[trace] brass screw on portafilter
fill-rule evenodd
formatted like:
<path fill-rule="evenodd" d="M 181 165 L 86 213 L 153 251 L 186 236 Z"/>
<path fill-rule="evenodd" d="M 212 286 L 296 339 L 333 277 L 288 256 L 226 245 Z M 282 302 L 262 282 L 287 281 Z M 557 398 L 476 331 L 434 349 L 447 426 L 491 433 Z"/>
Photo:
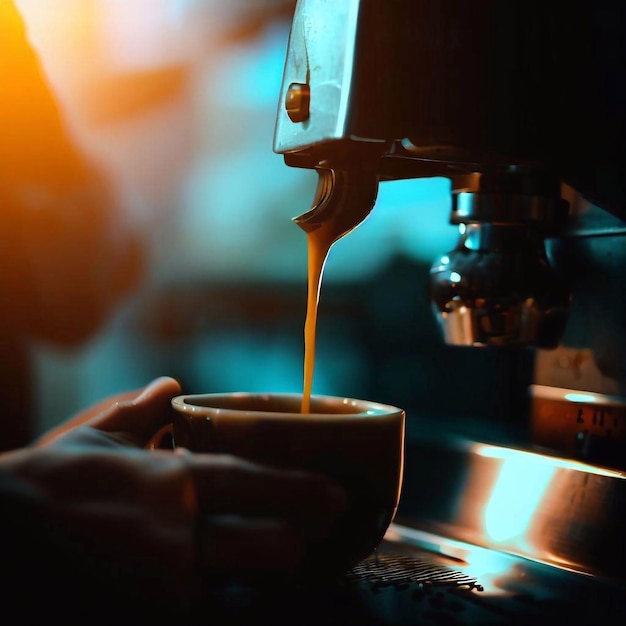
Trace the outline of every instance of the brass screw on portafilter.
<path fill-rule="evenodd" d="M 561 198 L 559 181 L 545 172 L 527 172 L 511 168 L 499 172 L 471 174 L 453 179 L 453 203 L 451 223 L 459 225 L 460 238 L 455 249 L 439 257 L 431 267 L 429 290 L 434 312 L 447 344 L 475 346 L 533 346 L 547 348 L 556 347 L 566 324 L 571 292 L 550 266 L 545 244 L 546 239 L 554 234 L 567 216 L 568 204 Z"/>

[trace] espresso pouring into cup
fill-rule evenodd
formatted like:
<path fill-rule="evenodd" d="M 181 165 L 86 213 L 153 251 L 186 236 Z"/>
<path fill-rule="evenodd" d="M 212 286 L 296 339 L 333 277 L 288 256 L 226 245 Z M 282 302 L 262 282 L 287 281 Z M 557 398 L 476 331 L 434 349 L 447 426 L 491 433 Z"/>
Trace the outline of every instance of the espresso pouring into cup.
<path fill-rule="evenodd" d="M 150 446 L 157 447 L 165 432 L 171 433 L 173 445 L 193 452 L 227 454 L 278 467 L 306 470 L 328 475 L 343 486 L 349 496 L 349 507 L 326 538 L 308 542 L 303 568 L 305 575 L 317 571 L 325 576 L 343 573 L 374 552 L 394 518 L 399 502 L 403 477 L 404 451 L 405 411 L 397 407 L 365 400 L 325 395 L 312 395 L 317 313 L 323 268 L 330 248 L 335 242 L 353 230 L 366 218 L 374 204 L 378 187 L 378 177 L 363 177 L 360 172 L 318 168 L 319 185 L 312 209 L 293 220 L 307 233 L 308 253 L 308 297 L 305 333 L 304 385 L 302 394 L 276 393 L 220 393 L 181 395 L 172 400 L 175 416 L 171 428 L 162 429 Z"/>
<path fill-rule="evenodd" d="M 302 403 L 302 413 L 308 412 L 313 383 L 318 306 L 323 270 L 330 248 L 335 242 L 355 229 L 369 214 L 374 204 L 378 189 L 378 176 L 368 175 L 360 170 L 346 171 L 320 167 L 316 169 L 318 174 L 318 185 L 312 206 L 306 213 L 292 219 L 307 234 L 308 258 L 308 294 L 304 336 L 305 340 L 304 379 Z"/>

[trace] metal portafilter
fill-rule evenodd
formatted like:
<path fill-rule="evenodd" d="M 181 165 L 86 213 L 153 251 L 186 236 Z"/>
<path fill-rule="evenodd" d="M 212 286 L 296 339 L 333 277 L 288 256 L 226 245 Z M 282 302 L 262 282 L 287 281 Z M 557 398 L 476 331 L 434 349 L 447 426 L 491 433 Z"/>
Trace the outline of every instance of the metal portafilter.
<path fill-rule="evenodd" d="M 473 174 L 453 181 L 453 207 L 451 222 L 459 225 L 460 237 L 455 249 L 439 258 L 431 267 L 429 289 L 434 313 L 447 344 L 474 346 L 533 346 L 545 348 L 557 347 L 566 323 L 570 300 L 570 291 L 551 268 L 546 252 L 545 241 L 567 216 L 568 204 L 560 198 L 559 184 L 543 173 L 526 173 L 511 169 L 495 174 Z"/>

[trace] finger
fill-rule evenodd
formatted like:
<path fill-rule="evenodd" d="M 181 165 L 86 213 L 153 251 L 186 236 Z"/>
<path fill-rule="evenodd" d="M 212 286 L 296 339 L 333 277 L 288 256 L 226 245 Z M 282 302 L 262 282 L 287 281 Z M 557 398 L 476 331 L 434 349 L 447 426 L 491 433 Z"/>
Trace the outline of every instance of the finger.
<path fill-rule="evenodd" d="M 130 402 L 138 396 L 144 389 L 138 389 L 129 391 L 121 392 L 98 402 L 81 411 L 55 428 L 50 430 L 40 437 L 35 443 L 36 447 L 47 445 L 60 436 L 65 434 L 79 427 L 90 423 L 93 419 L 97 417 L 112 406 L 118 403 Z"/>
<path fill-rule="evenodd" d="M 340 485 L 328 477 L 302 471 L 274 468 L 254 463 L 229 455 L 188 454 L 183 457 L 188 465 L 194 479 L 198 496 L 199 511 L 204 514 L 225 513 L 244 515 L 283 517 L 305 520 L 319 530 L 346 510 L 348 506 L 348 496 Z"/>
<path fill-rule="evenodd" d="M 235 516 L 222 515 L 202 518 L 198 523 L 197 532 L 198 558 L 200 566 L 209 570 L 226 571 L 231 570 L 239 572 L 257 570 L 272 570 L 295 571 L 301 564 L 304 556 L 305 544 L 303 539 L 287 521 L 272 519 L 252 519 Z"/>
<path fill-rule="evenodd" d="M 88 423 L 92 427 L 105 432 L 123 432 L 135 445 L 145 446 L 157 430 L 171 421 L 173 410 L 171 406 L 171 399 L 182 392 L 180 385 L 175 379 L 168 377 L 161 377 L 152 382 L 137 396 L 131 401 L 119 402 L 112 405 L 106 410 L 92 418 Z"/>
<path fill-rule="evenodd" d="M 87 408 L 83 410 L 67 422 L 75 426 L 85 424 L 96 417 L 116 403 L 130 402 L 138 396 L 143 391 L 143 387 L 118 393 L 99 401 Z"/>

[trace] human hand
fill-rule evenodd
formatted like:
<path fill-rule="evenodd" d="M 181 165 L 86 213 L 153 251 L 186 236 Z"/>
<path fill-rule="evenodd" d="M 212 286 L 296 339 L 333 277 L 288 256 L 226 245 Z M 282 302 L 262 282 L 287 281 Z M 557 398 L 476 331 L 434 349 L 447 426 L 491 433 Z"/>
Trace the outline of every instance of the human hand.
<path fill-rule="evenodd" d="M 345 493 L 328 478 L 301 472 L 275 469 L 225 455 L 193 454 L 184 450 L 150 450 L 144 449 L 157 430 L 171 420 L 171 398 L 181 392 L 176 380 L 161 377 L 138 394 L 124 394 L 85 411 L 29 447 L 0 456 L 0 464 L 43 494 L 55 523 L 80 538 L 82 549 L 116 564 L 117 572 L 148 573 L 149 588 L 174 591 L 180 599 L 197 590 L 205 573 L 241 572 L 263 569 L 292 571 L 300 565 L 306 540 L 323 536 L 347 503 Z"/>

